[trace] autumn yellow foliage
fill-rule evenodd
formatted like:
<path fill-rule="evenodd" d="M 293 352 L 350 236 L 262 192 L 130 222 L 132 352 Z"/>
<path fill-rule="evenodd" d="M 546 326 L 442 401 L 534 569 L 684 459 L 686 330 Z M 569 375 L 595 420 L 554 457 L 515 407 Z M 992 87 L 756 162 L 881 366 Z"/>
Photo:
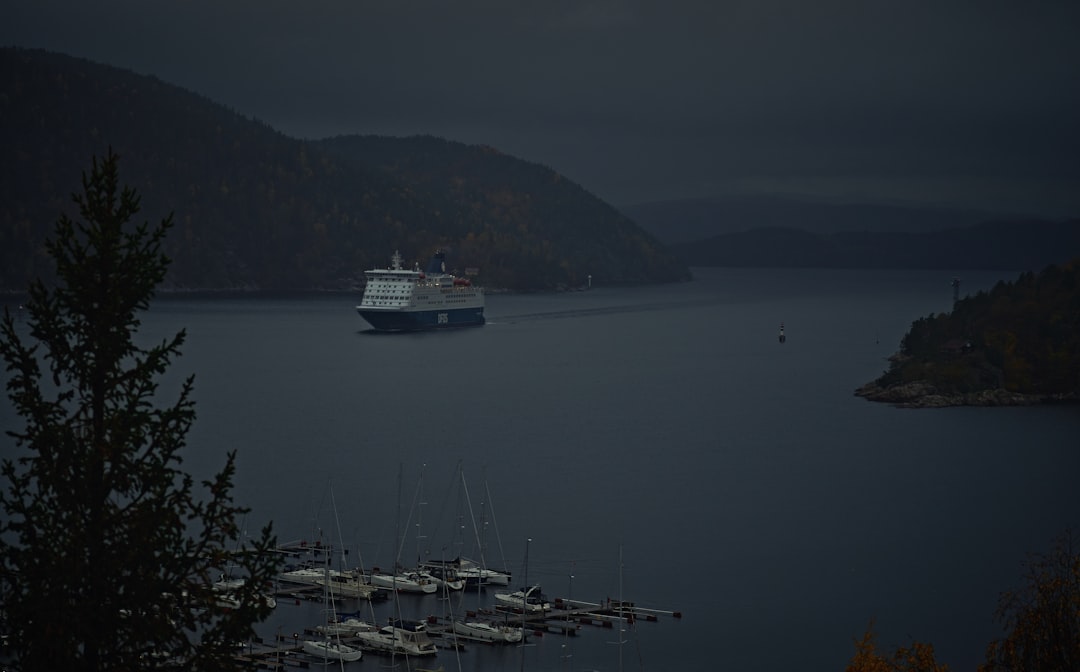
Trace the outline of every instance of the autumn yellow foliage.
<path fill-rule="evenodd" d="M 948 672 L 949 666 L 937 663 L 932 644 L 913 641 L 910 646 L 898 648 L 890 653 L 879 653 L 872 619 L 861 639 L 855 641 L 856 652 L 844 672 Z"/>
<path fill-rule="evenodd" d="M 1021 589 L 1002 593 L 996 615 L 1005 628 L 1007 634 L 989 645 L 985 663 L 979 667 L 979 672 L 1074 672 L 1080 668 L 1080 554 L 1075 550 L 1072 532 L 1066 531 L 1049 554 L 1035 554 L 1027 564 L 1026 584 Z"/>

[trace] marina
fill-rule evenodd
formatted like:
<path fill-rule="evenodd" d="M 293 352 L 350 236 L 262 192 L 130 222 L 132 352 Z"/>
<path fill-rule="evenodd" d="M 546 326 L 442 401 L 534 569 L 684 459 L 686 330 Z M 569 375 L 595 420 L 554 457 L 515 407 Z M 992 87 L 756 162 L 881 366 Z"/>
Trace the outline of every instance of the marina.
<path fill-rule="evenodd" d="M 619 624 L 631 625 L 640 622 L 656 622 L 662 617 L 681 619 L 681 612 L 640 607 L 629 601 L 611 600 L 601 604 L 559 597 L 553 600 L 551 610 L 543 613 L 528 613 L 498 608 L 481 612 L 471 612 L 465 617 L 498 620 L 523 626 L 524 641 L 548 635 L 562 637 L 588 637 L 590 628 L 601 631 L 614 629 Z M 250 642 L 235 657 L 257 669 L 306 669 L 323 661 L 317 657 L 305 652 L 304 641 L 323 637 L 325 633 L 316 628 L 305 627 L 289 634 L 277 633 L 270 644 L 261 639 Z M 501 643 L 460 634 L 453 628 L 454 620 L 443 617 L 430 616 L 414 623 L 416 628 L 428 636 L 434 649 L 466 653 L 476 647 L 514 646 L 518 643 Z M 373 645 L 363 637 L 343 631 L 339 636 L 342 644 L 360 649 L 366 654 L 385 656 L 405 656 L 410 655 Z M 277 597 L 318 601 L 322 598 L 313 587 L 277 593 Z"/>
<path fill-rule="evenodd" d="M 279 605 L 269 622 L 278 622 L 277 632 L 259 632 L 259 638 L 245 644 L 236 659 L 257 669 L 281 670 L 360 660 L 360 654 L 420 661 L 451 651 L 456 656 L 483 656 L 485 651 L 534 645 L 544 637 L 587 641 L 589 633 L 630 629 L 637 623 L 655 623 L 664 618 L 681 620 L 680 611 L 642 606 L 630 600 L 607 598 L 599 602 L 567 597 L 547 598 L 538 584 L 512 592 L 499 583 L 474 585 L 466 590 L 453 590 L 444 582 L 437 594 L 413 592 L 403 585 L 396 590 L 371 585 L 377 571 L 331 569 L 330 558 L 349 556 L 348 550 L 319 542 L 291 542 L 276 549 L 290 560 L 269 592 Z M 335 591 L 341 585 L 369 586 L 372 592 Z M 334 658 L 337 651 L 347 652 L 352 658 Z M 507 599 L 508 595 L 527 595 L 527 600 Z M 466 601 L 479 606 L 466 609 L 461 607 Z M 430 666 L 447 669 L 445 663 Z M 458 565 L 456 560 L 441 566 Z"/>

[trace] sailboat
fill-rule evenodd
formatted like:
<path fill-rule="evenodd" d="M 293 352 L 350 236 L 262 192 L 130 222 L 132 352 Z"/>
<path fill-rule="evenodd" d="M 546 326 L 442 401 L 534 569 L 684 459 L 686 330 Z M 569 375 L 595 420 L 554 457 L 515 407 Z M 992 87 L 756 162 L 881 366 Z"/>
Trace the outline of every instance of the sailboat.
<path fill-rule="evenodd" d="M 219 580 L 212 585 L 216 595 L 216 601 L 219 606 L 235 609 L 240 608 L 241 604 L 239 593 L 246 584 L 246 579 L 240 578 L 228 578 L 223 574 Z M 277 605 L 276 599 L 273 595 L 260 593 L 259 597 L 265 601 L 266 605 L 270 608 L 275 608 Z"/>
<path fill-rule="evenodd" d="M 325 665 L 331 660 L 345 662 L 359 661 L 362 657 L 362 649 L 343 643 L 340 638 L 340 632 L 334 627 L 337 623 L 337 619 L 333 593 L 331 591 L 332 582 L 330 572 L 331 553 L 327 552 L 325 561 L 323 578 L 319 583 L 323 586 L 326 621 L 322 639 L 307 639 L 302 643 L 303 650 L 310 655 L 323 659 Z M 333 503 L 333 489 L 329 492 Z M 336 518 L 336 503 L 334 507 Z M 340 537 L 340 523 L 338 532 Z"/>
<path fill-rule="evenodd" d="M 373 586 L 401 592 L 423 593 L 427 594 L 434 593 L 438 590 L 438 584 L 434 578 L 421 572 L 413 571 L 400 571 L 392 574 L 373 572 L 370 579 Z"/>
<path fill-rule="evenodd" d="M 458 469 L 464 508 L 467 508 L 469 518 L 481 560 L 477 561 L 460 555 L 450 560 L 438 560 L 428 559 L 421 562 L 421 567 L 437 577 L 442 573 L 451 573 L 464 582 L 464 587 L 477 587 L 490 585 L 499 586 L 510 586 L 511 575 L 509 571 L 488 568 L 485 558 L 485 542 L 483 537 L 487 524 L 483 511 L 479 527 L 475 517 L 463 469 L 459 463 Z M 458 529 L 464 531 L 467 527 L 463 520 Z M 482 501 L 482 506 L 486 507 L 487 503 Z M 449 588 L 458 589 L 453 584 Z M 487 492 L 489 501 L 491 491 Z M 492 519 L 494 522 L 494 514 L 492 510 Z"/>
<path fill-rule="evenodd" d="M 370 625 L 353 633 L 363 646 L 371 649 L 385 652 L 410 656 L 424 656 L 435 655 L 437 651 L 434 643 L 426 631 L 426 626 L 421 622 L 408 622 L 394 619 L 386 626 L 379 628 Z"/>
<path fill-rule="evenodd" d="M 324 588 L 324 597 L 327 607 L 327 627 L 324 631 L 324 639 L 309 639 L 304 641 L 302 645 L 304 652 L 327 661 L 331 660 L 346 662 L 356 661 L 362 659 L 362 650 L 357 647 L 353 647 L 341 642 L 339 632 L 331 626 L 337 622 L 336 616 L 332 616 L 334 609 L 333 597 L 330 591 L 329 568 L 327 565 L 327 577 L 323 584 Z M 327 563 L 329 563 L 329 554 L 327 554 Z"/>
<path fill-rule="evenodd" d="M 497 643 L 517 643 L 523 641 L 523 628 L 506 624 L 482 620 L 474 618 L 452 622 L 453 632 L 464 638 Z"/>
<path fill-rule="evenodd" d="M 528 587 L 523 587 L 519 590 L 509 593 L 495 593 L 496 604 L 522 612 L 523 618 L 523 629 L 524 627 L 524 614 L 529 613 L 542 613 L 551 610 L 551 605 L 547 598 L 542 592 L 539 584 Z M 526 543 L 524 566 L 524 574 L 527 582 L 528 576 L 528 549 L 531 542 L 531 537 Z"/>
<path fill-rule="evenodd" d="M 338 639 L 333 639 L 329 636 L 322 640 L 304 640 L 303 645 L 304 652 L 325 660 L 348 662 L 359 661 L 362 657 L 362 650 L 343 643 Z"/>
<path fill-rule="evenodd" d="M 484 586 L 489 585 L 508 586 L 510 581 L 510 573 L 486 568 L 474 560 L 464 557 L 459 557 L 448 561 L 425 560 L 421 567 L 437 578 L 444 572 L 461 581 L 465 587 Z M 461 588 L 451 585 L 450 589 L 457 590 Z"/>
<path fill-rule="evenodd" d="M 542 593 L 541 586 L 537 584 L 530 587 L 520 589 L 510 593 L 495 593 L 496 604 L 514 609 L 516 611 L 523 611 L 529 613 L 540 613 L 550 611 L 552 607 L 546 596 Z"/>
<path fill-rule="evenodd" d="M 370 600 L 375 598 L 379 588 L 367 582 L 360 572 L 355 573 L 343 573 L 339 576 L 331 576 L 317 580 L 316 585 L 326 585 L 331 588 L 336 596 Z"/>
<path fill-rule="evenodd" d="M 421 656 L 436 655 L 436 646 L 427 633 L 425 624 L 421 622 L 407 622 L 401 619 L 401 611 L 397 593 L 414 583 L 419 588 L 419 592 L 431 593 L 438 590 L 438 586 L 432 579 L 422 577 L 419 572 L 398 572 L 391 574 L 373 573 L 371 578 L 373 585 L 387 585 L 394 593 L 396 618 L 391 619 L 389 624 L 380 628 L 376 626 L 367 624 L 353 633 L 365 648 L 380 651 L 409 656 Z M 398 481 L 398 514 L 396 518 L 400 526 L 400 509 L 401 471 L 399 466 Z M 395 534 L 396 538 L 401 539 L 400 527 Z M 401 551 L 400 544 L 396 555 L 400 556 Z"/>
<path fill-rule="evenodd" d="M 500 622 L 490 619 L 481 619 L 474 613 L 460 620 L 454 619 L 451 622 L 452 631 L 457 635 L 467 639 L 498 643 L 520 643 L 524 638 L 524 628 L 510 625 L 508 621 Z M 478 600 L 481 592 L 482 585 L 478 583 L 476 587 Z"/>

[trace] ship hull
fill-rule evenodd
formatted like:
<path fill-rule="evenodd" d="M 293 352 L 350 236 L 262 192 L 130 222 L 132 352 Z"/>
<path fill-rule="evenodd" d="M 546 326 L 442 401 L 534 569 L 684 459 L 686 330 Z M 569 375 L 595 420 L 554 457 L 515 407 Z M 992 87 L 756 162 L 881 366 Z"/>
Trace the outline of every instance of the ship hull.
<path fill-rule="evenodd" d="M 383 310 L 358 308 L 357 312 L 377 331 L 399 332 L 404 331 L 419 331 L 476 326 L 482 326 L 485 322 L 483 305 L 478 307 L 447 309 L 421 310 Z"/>

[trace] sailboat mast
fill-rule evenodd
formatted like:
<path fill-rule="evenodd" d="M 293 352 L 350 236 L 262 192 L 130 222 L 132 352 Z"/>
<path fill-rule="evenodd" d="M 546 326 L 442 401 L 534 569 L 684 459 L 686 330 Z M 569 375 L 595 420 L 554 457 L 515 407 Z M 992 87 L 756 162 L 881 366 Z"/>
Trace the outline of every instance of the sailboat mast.
<path fill-rule="evenodd" d="M 522 603 L 521 607 L 522 613 L 521 619 L 522 637 L 522 643 L 520 665 L 521 672 L 524 672 L 526 639 L 525 636 L 525 620 L 528 592 L 528 564 L 529 546 L 533 539 L 527 537 L 526 541 L 523 570 L 525 582 L 522 588 Z"/>

